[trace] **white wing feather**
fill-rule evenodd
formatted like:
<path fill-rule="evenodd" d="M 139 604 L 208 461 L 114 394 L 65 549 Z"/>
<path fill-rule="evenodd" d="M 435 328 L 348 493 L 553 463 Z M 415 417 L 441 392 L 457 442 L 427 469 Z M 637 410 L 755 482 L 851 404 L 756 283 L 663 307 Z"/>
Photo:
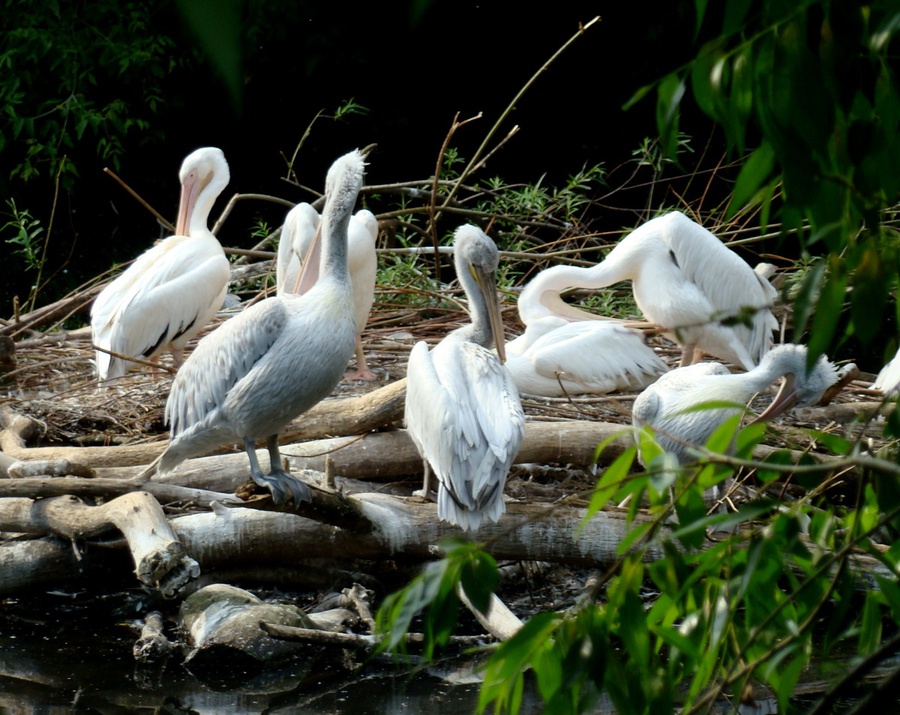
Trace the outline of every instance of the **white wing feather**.
<path fill-rule="evenodd" d="M 614 323 L 598 322 L 571 322 L 561 321 L 560 325 L 534 340 L 517 356 L 509 357 L 506 364 L 520 392 L 548 396 L 559 396 L 566 392 L 571 394 L 586 393 L 602 394 L 618 390 L 632 390 L 644 387 L 669 370 L 667 364 L 650 348 L 644 343 L 640 334 Z"/>
<path fill-rule="evenodd" d="M 94 343 L 98 346 L 123 354 L 148 358 L 158 354 L 169 342 L 181 347 L 209 322 L 224 300 L 230 275 L 229 263 L 215 238 L 192 238 L 184 236 L 173 236 L 164 240 L 140 256 L 134 263 L 99 294 L 92 307 L 92 328 Z M 101 379 L 125 374 L 125 362 L 98 351 L 98 369 Z"/>
<path fill-rule="evenodd" d="M 519 449 L 524 433 L 524 416 L 515 386 L 509 374 L 492 352 L 476 344 L 460 340 L 450 335 L 430 352 L 424 342 L 417 343 L 410 355 L 407 374 L 406 421 L 410 436 L 439 479 L 438 511 L 440 517 L 465 528 L 477 528 L 484 516 L 496 521 L 505 510 L 502 495 L 507 473 Z"/>

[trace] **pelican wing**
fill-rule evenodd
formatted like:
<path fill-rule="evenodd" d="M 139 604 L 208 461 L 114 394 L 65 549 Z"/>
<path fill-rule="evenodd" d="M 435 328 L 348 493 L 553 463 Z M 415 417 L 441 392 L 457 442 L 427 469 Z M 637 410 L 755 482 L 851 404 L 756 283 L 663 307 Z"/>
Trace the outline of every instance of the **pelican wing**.
<path fill-rule="evenodd" d="M 424 459 L 428 461 L 454 502 L 467 509 L 478 509 L 502 490 L 509 468 L 519 449 L 524 433 L 524 416 L 515 386 L 508 373 L 493 353 L 477 344 L 450 339 L 444 341 L 429 353 L 425 342 L 418 343 L 410 354 L 407 377 L 406 419 L 408 430 Z"/>
<path fill-rule="evenodd" d="M 217 241 L 179 236 L 172 236 L 145 252 L 98 296 L 92 308 L 92 331 L 95 344 L 125 355 L 151 357 L 167 344 L 187 334 L 195 334 L 208 321 L 223 302 L 230 273 L 229 263 Z M 101 353 L 100 361 L 111 367 L 109 357 Z M 101 378 L 107 372 L 101 369 Z"/>
<path fill-rule="evenodd" d="M 173 383 L 165 410 L 165 418 L 171 429 L 170 439 L 174 439 L 178 434 L 202 421 L 223 405 L 230 389 L 251 371 L 253 367 L 269 350 L 281 334 L 288 317 L 284 304 L 277 300 L 264 300 L 248 308 L 237 316 L 225 322 L 215 331 L 205 337 L 179 371 Z"/>
<path fill-rule="evenodd" d="M 555 381 L 558 374 L 564 379 L 582 386 L 585 392 L 602 393 L 623 389 L 633 389 L 645 386 L 667 371 L 669 366 L 646 344 L 638 333 L 614 324 L 598 322 L 581 322 L 565 324 L 541 337 L 531 345 L 525 354 L 536 374 Z"/>
<path fill-rule="evenodd" d="M 348 265 L 352 281 L 355 312 L 358 333 L 362 333 L 368 318 L 374 299 L 374 292 L 378 266 L 376 247 L 378 228 L 377 220 L 372 212 L 362 209 L 352 216 L 348 229 Z"/>
<path fill-rule="evenodd" d="M 772 305 L 778 293 L 768 280 L 754 271 L 741 257 L 730 249 L 715 235 L 680 212 L 672 212 L 656 220 L 664 221 L 659 236 L 669 248 L 686 277 L 700 289 L 719 316 L 736 315 L 743 308 L 765 308 Z M 744 342 L 751 356 L 757 363 L 772 345 L 772 332 L 778 328 L 777 320 L 769 309 L 757 311 L 752 320 L 752 328 L 738 326 L 739 331 L 745 334 Z"/>

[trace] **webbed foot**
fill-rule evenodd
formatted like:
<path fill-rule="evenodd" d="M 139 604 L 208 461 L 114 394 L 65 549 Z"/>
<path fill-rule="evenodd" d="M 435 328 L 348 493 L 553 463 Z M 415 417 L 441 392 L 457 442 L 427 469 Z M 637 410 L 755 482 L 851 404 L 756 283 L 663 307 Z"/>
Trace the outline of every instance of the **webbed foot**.
<path fill-rule="evenodd" d="M 269 490 L 273 501 L 277 506 L 286 503 L 290 498 L 296 506 L 313 498 L 307 485 L 289 473 L 282 470 L 277 470 L 265 475 L 261 473 L 251 475 L 252 480 L 257 484 Z"/>

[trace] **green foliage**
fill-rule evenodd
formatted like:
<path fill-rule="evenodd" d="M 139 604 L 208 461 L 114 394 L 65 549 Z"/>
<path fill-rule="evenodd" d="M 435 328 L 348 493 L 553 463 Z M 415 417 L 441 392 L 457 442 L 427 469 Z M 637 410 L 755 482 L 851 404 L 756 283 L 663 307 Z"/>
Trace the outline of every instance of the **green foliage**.
<path fill-rule="evenodd" d="M 432 657 L 436 648 L 445 647 L 455 626 L 460 603 L 458 589 L 462 589 L 474 607 L 483 612 L 487 611 L 490 598 L 496 587 L 499 578 L 496 562 L 476 544 L 459 539 L 447 539 L 439 545 L 445 553 L 445 558 L 431 563 L 403 589 L 385 599 L 376 616 L 376 630 L 381 639 L 379 650 L 405 650 L 405 639 L 414 618 L 424 609 L 424 653 L 426 658 Z"/>
<path fill-rule="evenodd" d="M 39 221 L 31 216 L 27 209 L 19 211 L 13 199 L 7 199 L 7 204 L 9 211 L 3 214 L 10 219 L 0 227 L 0 236 L 8 236 L 3 239 L 5 243 L 15 246 L 14 252 L 22 258 L 27 270 L 39 270 L 43 263 L 42 236 L 44 230 Z"/>
<path fill-rule="evenodd" d="M 178 49 L 172 36 L 157 31 L 151 6 L 141 1 L 111 0 L 92 4 L 89 14 L 79 5 L 52 2 L 36 4 L 5 0 L 2 6 L 3 39 L 0 48 L 0 108 L 0 154 L 12 169 L 8 178 L 27 182 L 42 177 L 59 177 L 63 189 L 69 189 L 79 174 L 78 165 L 70 156 L 92 154 L 117 168 L 128 142 L 142 143 L 162 140 L 162 133 L 152 121 L 165 104 L 164 79 L 192 56 Z"/>
<path fill-rule="evenodd" d="M 848 563 L 852 553 L 868 549 L 893 575 L 900 564 L 900 549 L 886 555 L 870 545 L 873 536 L 900 513 L 900 493 L 884 501 L 870 485 L 860 491 L 858 502 L 840 513 L 811 498 L 786 505 L 761 495 L 741 505 L 735 513 L 708 513 L 702 495 L 712 486 L 737 475 L 735 467 L 712 455 L 693 468 L 672 471 L 675 477 L 653 487 L 664 455 L 647 429 L 637 435 L 644 461 L 650 465 L 645 475 L 630 475 L 638 447 L 629 447 L 599 476 L 587 520 L 612 498 L 648 496 L 650 519 L 630 511 L 633 532 L 620 546 L 620 558 L 583 600 L 563 611 L 535 614 L 515 636 L 492 651 L 484 667 L 479 711 L 518 712 L 530 671 L 547 713 L 591 712 L 601 694 L 607 693 L 618 713 L 706 712 L 722 698 L 737 699 L 750 684 L 764 684 L 775 692 L 781 712 L 792 712 L 791 700 L 800 676 L 812 664 L 853 647 L 861 657 L 878 652 L 888 618 L 900 623 L 900 590 L 895 576 L 879 576 L 880 591 L 863 591 Z M 397 647 L 413 618 L 421 613 L 424 632 L 433 648 L 447 642 L 458 606 L 453 594 L 466 563 L 481 564 L 477 545 L 458 543 L 403 590 L 387 599 L 379 614 L 387 647 Z M 750 454 L 763 436 L 763 425 L 753 425 L 736 433 L 736 419 L 711 438 L 708 447 L 720 449 L 735 443 L 738 457 Z M 800 469 L 783 453 L 766 461 L 778 475 Z M 823 438 L 842 455 L 853 453 L 848 441 L 811 432 L 810 438 Z M 485 570 L 493 576 L 493 562 L 485 562 Z M 643 481 L 640 493 L 633 491 L 635 482 Z M 716 539 L 706 539 L 709 529 L 715 529 Z M 662 554 L 649 559 L 651 548 Z"/>
<path fill-rule="evenodd" d="M 900 26 L 900 10 L 895 3 L 852 4 L 824 0 L 787 4 L 778 0 L 727 0 L 721 13 L 707 13 L 707 0 L 695 0 L 698 33 L 717 20 L 722 24 L 709 28 L 713 37 L 700 48 L 695 59 L 655 84 L 661 147 L 669 157 L 676 158 L 680 108 L 690 92 L 699 107 L 720 126 L 737 154 L 749 153 L 738 176 L 730 207 L 732 214 L 747 206 L 760 205 L 763 224 L 777 213 L 784 233 L 797 232 L 806 247 L 821 242 L 830 253 L 829 273 L 815 298 L 817 307 L 811 328 L 810 361 L 851 332 L 865 344 L 877 335 L 883 307 L 896 281 L 898 269 L 892 229 L 883 226 L 884 210 L 898 202 L 900 149 L 900 84 L 890 50 Z M 851 314 L 841 327 L 838 294 L 845 286 L 854 289 Z M 630 107 L 654 88 L 646 86 L 633 97 Z M 804 316 L 812 313 L 812 301 L 799 306 Z M 808 325 L 802 320 L 795 338 Z"/>

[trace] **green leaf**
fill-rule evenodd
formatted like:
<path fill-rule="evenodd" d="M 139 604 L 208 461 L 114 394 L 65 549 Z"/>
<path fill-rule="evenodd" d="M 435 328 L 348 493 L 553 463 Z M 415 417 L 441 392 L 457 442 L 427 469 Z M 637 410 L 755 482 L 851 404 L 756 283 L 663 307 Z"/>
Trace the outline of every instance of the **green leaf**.
<path fill-rule="evenodd" d="M 605 507 L 614 493 L 619 489 L 628 477 L 631 468 L 637 452 L 636 446 L 631 446 L 615 459 L 612 464 L 603 471 L 596 485 L 581 525 L 582 528 L 590 518 Z"/>
<path fill-rule="evenodd" d="M 477 551 L 464 561 L 461 571 L 461 585 L 473 606 L 482 613 L 487 613 L 491 600 L 491 595 L 495 592 L 499 579 L 499 573 L 496 562 L 491 555 L 483 551 Z"/>
<path fill-rule="evenodd" d="M 725 218 L 731 218 L 746 206 L 752 203 L 758 203 L 761 188 L 771 179 L 775 164 L 775 156 L 773 147 L 764 141 L 748 158 L 742 167 L 735 184 Z"/>
<path fill-rule="evenodd" d="M 483 682 L 479 696 L 478 712 L 483 712 L 486 707 L 493 702 L 497 711 L 518 712 L 517 703 L 521 703 L 522 674 L 538 653 L 552 645 L 552 638 L 561 621 L 561 616 L 552 612 L 543 612 L 529 619 L 513 637 L 501 645 L 492 655 L 485 666 Z"/>
<path fill-rule="evenodd" d="M 794 303 L 794 327 L 793 342 L 802 342 L 801 338 L 806 331 L 809 318 L 812 313 L 816 297 L 819 293 L 824 276 L 826 265 L 824 261 L 817 261 L 810 268 L 803 280 Z"/>

